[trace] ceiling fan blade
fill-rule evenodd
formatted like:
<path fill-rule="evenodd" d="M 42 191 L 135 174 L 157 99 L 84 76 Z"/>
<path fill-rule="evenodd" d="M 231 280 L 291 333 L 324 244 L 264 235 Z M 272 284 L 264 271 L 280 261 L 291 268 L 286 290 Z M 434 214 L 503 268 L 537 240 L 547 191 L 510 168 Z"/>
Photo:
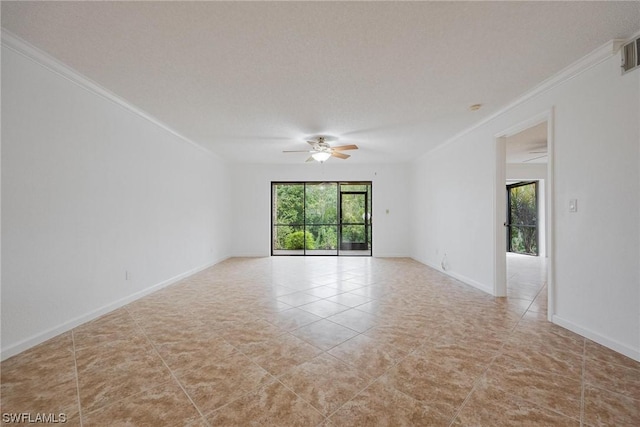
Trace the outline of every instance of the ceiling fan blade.
<path fill-rule="evenodd" d="M 317 146 L 315 145 L 319 143 L 316 141 L 305 141 L 312 146 Z"/>
<path fill-rule="evenodd" d="M 345 154 L 337 152 L 333 152 L 332 151 L 331 156 L 336 157 L 342 159 L 346 159 L 350 157 L 350 155 Z"/>
<path fill-rule="evenodd" d="M 310 156 L 305 162 L 312 162 L 316 160 L 312 157 L 314 156 Z"/>
<path fill-rule="evenodd" d="M 337 146 L 332 147 L 332 150 L 338 151 L 351 150 L 358 149 L 358 146 L 353 144 L 349 145 Z"/>
<path fill-rule="evenodd" d="M 309 152 L 313 152 L 313 150 L 284 150 L 283 153 L 290 153 L 303 152 L 307 153 Z"/>
<path fill-rule="evenodd" d="M 529 162 L 540 159 L 548 156 L 545 154 L 543 155 L 529 159 L 523 161 L 523 163 Z"/>

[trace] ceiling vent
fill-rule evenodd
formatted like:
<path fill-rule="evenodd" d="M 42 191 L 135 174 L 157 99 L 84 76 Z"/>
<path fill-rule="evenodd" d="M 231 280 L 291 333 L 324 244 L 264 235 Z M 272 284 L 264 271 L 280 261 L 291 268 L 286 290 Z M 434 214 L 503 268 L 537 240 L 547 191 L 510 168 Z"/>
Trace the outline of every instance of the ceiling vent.
<path fill-rule="evenodd" d="M 638 38 L 630 42 L 629 42 L 622 46 L 622 66 L 621 64 L 623 74 L 638 68 L 640 67 L 640 38 Z"/>

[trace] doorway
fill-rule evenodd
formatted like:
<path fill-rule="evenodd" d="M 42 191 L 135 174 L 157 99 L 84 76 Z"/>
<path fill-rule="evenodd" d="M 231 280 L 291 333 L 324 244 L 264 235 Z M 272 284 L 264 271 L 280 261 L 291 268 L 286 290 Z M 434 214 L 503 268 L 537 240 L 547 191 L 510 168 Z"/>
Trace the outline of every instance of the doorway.
<path fill-rule="evenodd" d="M 369 221 L 371 216 L 368 207 L 368 196 L 367 192 L 359 191 L 340 191 L 340 250 L 345 251 L 365 251 L 369 249 Z"/>
<path fill-rule="evenodd" d="M 504 131 L 496 135 L 495 216 L 495 257 L 494 296 L 507 297 L 527 304 L 531 303 L 534 297 L 539 301 L 544 301 L 544 311 L 549 319 L 553 316 L 553 165 L 553 108 L 518 125 Z M 518 289 L 513 288 L 514 283 L 518 285 Z"/>

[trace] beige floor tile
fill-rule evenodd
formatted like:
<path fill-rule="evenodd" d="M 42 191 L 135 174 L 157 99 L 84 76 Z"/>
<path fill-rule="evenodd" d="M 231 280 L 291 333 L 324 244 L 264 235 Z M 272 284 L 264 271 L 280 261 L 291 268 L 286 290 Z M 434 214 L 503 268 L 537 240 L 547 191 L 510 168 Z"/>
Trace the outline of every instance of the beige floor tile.
<path fill-rule="evenodd" d="M 421 333 L 418 333 L 411 329 L 401 325 L 394 325 L 390 326 L 384 325 L 379 325 L 367 330 L 364 334 L 380 343 L 392 345 L 400 350 L 408 353 L 412 350 L 420 346 L 424 337 Z"/>
<path fill-rule="evenodd" d="M 416 399 L 426 403 L 441 413 L 453 416 L 456 410 L 463 402 L 472 389 L 475 382 L 483 372 L 491 359 L 491 354 L 476 351 L 472 352 L 465 348 L 457 346 L 449 346 L 440 348 L 426 348 L 418 350 L 410 354 L 397 365 L 392 368 L 382 377 L 385 382 L 396 389 L 403 392 Z"/>
<path fill-rule="evenodd" d="M 528 299 L 521 299 L 510 297 L 508 298 L 504 297 L 496 298 L 494 302 L 501 307 L 505 307 L 520 316 L 526 312 L 531 307 L 532 301 Z"/>
<path fill-rule="evenodd" d="M 53 381 L 47 377 L 43 377 L 41 381 L 34 382 L 30 381 L 21 382 L 19 381 L 3 381 L 1 391 L 1 408 L 3 414 L 12 414 L 29 413 L 34 415 L 39 413 L 54 414 L 63 414 L 70 420 L 79 414 L 79 407 L 76 382 L 75 378 L 63 382 Z"/>
<path fill-rule="evenodd" d="M 382 314 L 384 313 L 383 308 L 384 310 L 384 306 L 381 301 L 377 300 L 374 299 L 366 303 L 359 305 L 357 309 L 361 311 L 364 311 L 371 314 L 378 315 Z"/>
<path fill-rule="evenodd" d="M 612 364 L 619 365 L 635 369 L 640 370 L 640 362 L 634 360 L 622 354 L 616 352 L 599 344 L 587 339 L 585 345 L 585 356 L 590 359 L 594 359 Z"/>
<path fill-rule="evenodd" d="M 532 348 L 527 346 L 508 344 L 502 350 L 502 354 L 512 359 L 522 365 L 535 369 L 552 372 L 578 380 L 582 377 L 583 363 L 583 357 L 575 353 L 559 348 L 555 348 L 551 351 L 547 350 L 543 347 Z"/>
<path fill-rule="evenodd" d="M 138 319 L 137 322 L 142 332 L 150 341 L 156 345 L 160 345 L 174 343 L 189 341 L 211 335 L 215 335 L 215 331 L 222 328 L 222 324 L 218 324 L 213 328 L 210 321 L 207 325 L 201 321 L 189 320 L 182 318 L 177 319 L 172 317 L 166 317 L 157 315 L 149 318 Z"/>
<path fill-rule="evenodd" d="M 84 369 L 78 369 L 78 389 L 83 412 L 92 411 L 166 382 L 171 378 L 170 372 L 156 353 L 150 352 L 132 352 L 125 355 L 120 354 L 116 355 L 110 354 L 105 355 L 107 360 L 114 361 L 113 365 L 103 363 L 86 365 Z"/>
<path fill-rule="evenodd" d="M 584 338 L 566 334 L 559 331 L 560 327 L 551 324 L 545 321 L 548 325 L 541 323 L 530 323 L 525 325 L 519 324 L 508 338 L 506 345 L 510 346 L 514 345 L 523 348 L 527 348 L 533 351 L 541 351 L 552 354 L 559 350 L 563 353 L 567 352 L 571 352 L 581 357 L 584 353 Z"/>
<path fill-rule="evenodd" d="M 404 426 L 408 427 L 417 426 L 448 426 L 451 417 L 440 413 L 430 406 L 392 388 L 377 382 L 368 387 L 351 400 L 345 404 L 329 418 L 330 425 L 338 427 L 365 426 L 396 427 Z"/>
<path fill-rule="evenodd" d="M 281 301 L 269 299 L 255 303 L 246 309 L 251 314 L 257 317 L 262 318 L 269 314 L 276 313 L 293 308 L 294 307 Z"/>
<path fill-rule="evenodd" d="M 208 422 L 214 426 L 301 426 L 316 426 L 325 419 L 316 409 L 278 382 L 274 381 L 259 389 L 207 415 Z"/>
<path fill-rule="evenodd" d="M 188 425 L 200 420 L 200 414 L 179 386 L 171 380 L 165 383 L 128 397 L 89 413 L 83 413 L 83 427 L 111 425 L 150 426 Z"/>
<path fill-rule="evenodd" d="M 239 351 L 220 337 L 206 336 L 198 336 L 191 340 L 182 341 L 164 344 L 157 346 L 157 350 L 164 361 L 172 371 L 176 373 L 189 371 L 199 369 L 206 365 L 215 364 Z"/>
<path fill-rule="evenodd" d="M 278 297 L 291 294 L 298 292 L 296 289 L 294 289 L 282 286 L 277 285 L 269 288 L 269 292 L 272 296 L 277 298 Z"/>
<path fill-rule="evenodd" d="M 237 353 L 215 363 L 204 364 L 200 369 L 184 372 L 177 372 L 176 376 L 198 408 L 204 413 L 209 412 L 227 404 L 249 392 L 269 382 L 275 380 L 268 373 L 242 354 Z"/>
<path fill-rule="evenodd" d="M 326 298 L 327 300 L 350 307 L 356 307 L 365 303 L 371 301 L 371 298 L 353 293 L 349 292 L 345 292 L 332 297 Z"/>
<path fill-rule="evenodd" d="M 291 334 L 323 350 L 327 350 L 357 335 L 358 332 L 324 319 L 299 328 L 291 332 Z"/>
<path fill-rule="evenodd" d="M 350 293 L 367 297 L 373 300 L 381 298 L 389 292 L 384 286 L 377 284 L 372 285 L 364 286 L 360 288 L 350 291 Z"/>
<path fill-rule="evenodd" d="M 510 333 L 503 331 L 498 332 L 493 330 L 474 327 L 464 323 L 464 321 L 456 321 L 452 322 L 444 322 L 437 324 L 433 324 L 429 326 L 430 335 L 424 340 L 425 346 L 438 346 L 457 345 L 468 349 L 471 351 L 477 350 L 485 352 L 497 353 L 503 346 L 504 342 L 508 339 Z"/>
<path fill-rule="evenodd" d="M 321 299 L 320 297 L 312 295 L 306 292 L 299 292 L 294 293 L 281 296 L 278 297 L 277 300 L 293 307 L 296 307 L 313 302 Z"/>
<path fill-rule="evenodd" d="M 291 308 L 265 317 L 263 318 L 284 331 L 291 331 L 322 319 L 322 318 L 306 311 L 296 308 Z"/>
<path fill-rule="evenodd" d="M 504 356 L 499 356 L 491 366 L 486 375 L 487 386 L 498 388 L 505 392 L 510 393 L 537 406 L 545 408 L 576 420 L 580 420 L 581 390 L 581 383 L 578 379 L 562 376 L 552 372 L 535 369 Z"/>
<path fill-rule="evenodd" d="M 640 425 L 640 399 L 636 399 L 617 393 L 588 386 L 585 388 L 584 403 L 585 407 L 584 414 L 584 424 L 591 426 L 636 426 Z"/>
<path fill-rule="evenodd" d="M 82 325 L 74 329 L 74 341 L 76 349 L 108 343 L 121 338 L 129 336 L 139 331 L 139 329 L 134 320 L 125 309 L 118 309 L 95 320 Z"/>
<path fill-rule="evenodd" d="M 374 315 L 355 309 L 350 309 L 326 318 L 328 320 L 354 330 L 358 332 L 362 333 L 377 325 L 378 319 Z"/>
<path fill-rule="evenodd" d="M 331 316 L 347 310 L 351 307 L 344 305 L 340 304 L 324 299 L 310 303 L 298 307 L 303 310 L 324 318 Z"/>
<path fill-rule="evenodd" d="M 253 343 L 267 341 L 285 333 L 285 331 L 270 323 L 264 320 L 247 321 L 233 322 L 223 329 L 219 331 L 219 335 L 230 344 L 239 349 L 244 347 Z"/>
<path fill-rule="evenodd" d="M 327 283 L 326 286 L 332 287 L 336 289 L 341 293 L 346 292 L 350 292 L 361 288 L 363 285 L 353 280 L 345 280 L 341 281 L 336 281 Z"/>
<path fill-rule="evenodd" d="M 585 383 L 596 387 L 623 394 L 640 401 L 640 369 L 636 369 L 610 363 L 595 359 L 586 358 L 584 379 Z"/>
<path fill-rule="evenodd" d="M 547 321 L 544 259 L 509 255 L 509 292 L 518 298 L 495 298 L 410 259 L 323 257 L 278 257 L 229 259 L 7 360 L 1 362 L 1 411 L 64 412 L 69 418 L 66 425 L 80 425 L 80 413 L 86 425 L 101 424 L 108 417 L 111 425 L 133 424 L 205 426 L 210 425 L 448 425 L 457 413 L 456 425 L 577 425 L 582 414 L 584 426 L 639 425 L 640 364 Z"/>
<path fill-rule="evenodd" d="M 65 333 L 49 340 L 18 355 L 3 361 L 0 367 L 0 405 L 3 413 L 28 413 L 34 416 L 39 413 L 54 414 L 64 413 L 71 423 L 73 418 L 79 413 L 79 407 L 77 395 L 75 365 L 73 353 L 73 343 L 71 333 Z"/>
<path fill-rule="evenodd" d="M 353 366 L 360 371 L 361 375 L 371 378 L 376 378 L 383 374 L 402 359 L 406 353 L 392 346 L 378 343 L 375 340 L 364 335 L 358 335 L 331 349 L 328 353 Z"/>
<path fill-rule="evenodd" d="M 355 368 L 330 355 L 323 354 L 295 368 L 280 378 L 280 381 L 313 406 L 325 416 L 330 415 L 346 402 L 352 398 L 368 384 L 369 380 L 365 379 Z"/>
<path fill-rule="evenodd" d="M 324 286 L 319 286 L 306 291 L 304 292 L 310 295 L 314 296 L 318 298 L 325 298 L 334 297 L 342 292 L 334 287 Z"/>
<path fill-rule="evenodd" d="M 452 426 L 481 426 L 504 427 L 520 426 L 524 427 L 535 426 L 568 426 L 580 427 L 580 420 L 573 419 L 552 411 L 535 405 L 522 399 L 515 397 L 512 393 L 504 391 L 499 388 L 488 386 L 487 382 L 481 382 L 474 390 L 470 397 L 461 410 Z"/>
<path fill-rule="evenodd" d="M 546 315 L 548 311 L 548 301 L 546 289 L 545 291 L 541 291 L 531 304 L 528 309 L 531 312 L 538 312 L 542 314 Z"/>
<path fill-rule="evenodd" d="M 0 376 L 2 385 L 9 384 L 36 384 L 44 382 L 51 385 L 63 383 L 75 379 L 75 368 L 72 333 L 65 333 L 51 339 L 20 354 L 7 359 L 0 364 Z"/>
<path fill-rule="evenodd" d="M 185 427 L 210 427 L 210 425 L 206 419 L 207 418 L 201 417 L 191 422 L 185 424 L 184 423 Z"/>
<path fill-rule="evenodd" d="M 284 334 L 269 341 L 257 343 L 248 346 L 243 350 L 244 354 L 250 358 L 257 364 L 274 376 L 278 376 L 313 358 L 322 353 L 322 350 L 290 334 Z"/>

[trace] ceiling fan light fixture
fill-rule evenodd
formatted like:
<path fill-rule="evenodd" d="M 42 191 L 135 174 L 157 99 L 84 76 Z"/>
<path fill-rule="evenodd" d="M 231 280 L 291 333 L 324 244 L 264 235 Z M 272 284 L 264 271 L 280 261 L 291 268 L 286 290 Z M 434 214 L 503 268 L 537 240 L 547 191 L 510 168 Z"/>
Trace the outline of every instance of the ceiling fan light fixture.
<path fill-rule="evenodd" d="M 326 161 L 330 156 L 331 158 L 331 154 L 327 152 L 315 152 L 317 153 L 313 153 L 312 156 L 315 160 L 319 162 L 323 162 Z"/>

